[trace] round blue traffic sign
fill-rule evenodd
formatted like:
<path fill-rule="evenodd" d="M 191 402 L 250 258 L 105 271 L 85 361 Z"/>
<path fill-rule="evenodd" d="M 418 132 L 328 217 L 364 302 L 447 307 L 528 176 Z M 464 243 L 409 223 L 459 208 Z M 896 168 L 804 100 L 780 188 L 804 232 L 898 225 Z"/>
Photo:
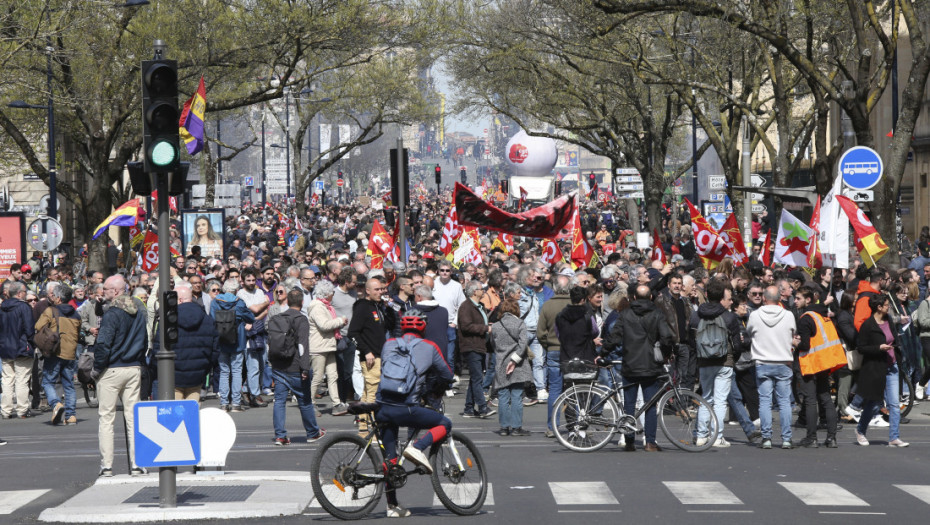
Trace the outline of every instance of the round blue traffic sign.
<path fill-rule="evenodd" d="M 862 146 L 856 146 L 845 152 L 841 157 L 838 164 L 839 174 L 847 187 L 857 190 L 867 190 L 876 185 L 881 178 L 883 171 L 883 163 L 881 158 L 875 150 Z"/>

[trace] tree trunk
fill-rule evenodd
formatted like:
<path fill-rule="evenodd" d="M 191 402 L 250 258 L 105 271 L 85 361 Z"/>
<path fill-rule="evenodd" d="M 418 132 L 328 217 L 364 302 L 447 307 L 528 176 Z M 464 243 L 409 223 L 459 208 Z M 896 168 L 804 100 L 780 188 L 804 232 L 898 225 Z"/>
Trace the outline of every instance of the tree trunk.
<path fill-rule="evenodd" d="M 109 191 L 103 189 L 84 210 L 87 217 L 87 223 L 92 225 L 91 228 L 95 228 L 107 218 L 113 209 Z M 106 252 L 109 235 L 105 232 L 96 239 L 88 241 L 88 251 L 89 255 L 88 264 L 88 273 L 95 271 L 100 271 L 107 275 L 108 268 Z M 93 230 L 89 234 L 93 236 Z"/>

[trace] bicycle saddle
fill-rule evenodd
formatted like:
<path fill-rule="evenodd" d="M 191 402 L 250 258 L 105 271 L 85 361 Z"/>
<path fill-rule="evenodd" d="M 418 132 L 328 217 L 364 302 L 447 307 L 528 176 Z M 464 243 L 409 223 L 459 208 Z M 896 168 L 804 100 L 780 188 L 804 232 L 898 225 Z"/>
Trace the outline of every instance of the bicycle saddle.
<path fill-rule="evenodd" d="M 378 403 L 350 402 L 348 406 L 347 410 L 350 414 L 357 415 L 365 414 L 377 411 L 379 407 Z"/>

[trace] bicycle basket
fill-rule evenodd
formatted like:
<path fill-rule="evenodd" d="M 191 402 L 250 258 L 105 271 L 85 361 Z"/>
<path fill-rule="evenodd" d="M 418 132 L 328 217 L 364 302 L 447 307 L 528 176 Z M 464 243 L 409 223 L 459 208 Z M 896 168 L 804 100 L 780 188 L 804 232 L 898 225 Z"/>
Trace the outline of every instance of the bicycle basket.
<path fill-rule="evenodd" d="M 596 379 L 597 375 L 597 367 L 592 363 L 584 361 L 578 358 L 574 358 L 563 365 L 563 379 L 576 382 L 583 381 L 592 381 Z"/>

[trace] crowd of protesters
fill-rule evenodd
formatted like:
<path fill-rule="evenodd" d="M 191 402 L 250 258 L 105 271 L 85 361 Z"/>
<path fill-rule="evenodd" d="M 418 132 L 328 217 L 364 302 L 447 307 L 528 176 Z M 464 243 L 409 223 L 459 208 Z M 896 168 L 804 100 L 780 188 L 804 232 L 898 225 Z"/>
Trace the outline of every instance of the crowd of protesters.
<path fill-rule="evenodd" d="M 365 249 L 375 221 L 393 225 L 393 214 L 358 206 L 316 208 L 296 222 L 292 208 L 254 207 L 227 218 L 222 254 L 187 253 L 172 258 L 168 288 L 178 291 L 182 336 L 177 351 L 176 399 L 217 399 L 220 407 L 232 413 L 265 407 L 272 398 L 275 445 L 290 444 L 285 425 L 285 402 L 295 396 L 308 442 L 323 437 L 317 418 L 346 417 L 350 401 L 374 401 L 380 378 L 380 354 L 386 340 L 398 334 L 400 313 L 415 306 L 428 317 L 424 337 L 440 347 L 455 371 L 456 386 L 445 394 L 465 396 L 463 417 L 488 418 L 498 413 L 501 436 L 529 436 L 523 425 L 523 408 L 538 405 L 548 410 L 546 437 L 553 437 L 551 406 L 563 388 L 562 366 L 572 359 L 622 361 L 618 373 L 649 396 L 664 368 L 653 359 L 656 340 L 674 357 L 675 373 L 683 386 L 703 393 L 719 419 L 736 422 L 749 442 L 772 448 L 772 407 L 780 412 L 781 448 L 820 446 L 818 430 L 826 432 L 825 446 L 836 447 L 841 424 L 857 422 L 856 441 L 866 446 L 869 427 L 888 427 L 888 445 L 901 447 L 898 374 L 908 374 L 917 386 L 909 395 L 922 400 L 930 374 L 930 304 L 926 301 L 930 267 L 930 233 L 922 235 L 919 251 L 898 272 L 853 261 L 849 270 L 818 269 L 810 274 L 800 269 L 762 266 L 757 242 L 746 266 L 734 267 L 730 258 L 709 272 L 699 261 L 686 216 L 664 208 L 664 247 L 670 262 L 653 261 L 651 248 L 638 249 L 623 213 L 586 205 L 581 223 L 601 258 L 595 267 L 574 269 L 567 260 L 546 264 L 538 242 L 518 237 L 510 253 L 493 243 L 498 234 L 484 231 L 476 250 L 481 263 L 450 262 L 439 248 L 446 206 L 421 204 L 409 221 L 410 250 L 405 262 L 385 260 L 379 269 Z M 75 379 L 81 354 L 94 356 L 88 384 L 99 393 L 101 475 L 112 476 L 114 411 L 119 397 L 127 415 L 135 401 L 153 398 L 158 389 L 154 354 L 158 349 L 159 283 L 156 273 L 142 272 L 139 253 L 110 245 L 106 269 L 88 268 L 85 258 L 51 260 L 37 253 L 24 264 L 14 264 L 0 292 L 0 357 L 3 365 L 1 414 L 5 418 L 26 418 L 48 411 L 53 424 L 78 424 Z M 269 326 L 275 316 L 304 317 L 298 336 L 307 350 L 286 361 L 269 358 Z M 803 375 L 800 362 L 819 348 L 836 344 L 859 355 L 859 365 Z M 706 359 L 697 350 L 702 328 L 719 318 L 727 333 L 725 356 Z M 60 349 L 49 356 L 36 351 L 35 335 L 53 324 L 61 335 Z M 730 446 L 726 424 L 712 437 L 704 415 L 696 440 L 712 440 L 717 447 Z M 656 452 L 655 413 L 647 413 L 643 449 Z M 171 246 L 181 252 L 180 223 L 172 222 Z M 636 450 L 634 434 L 620 439 L 625 450 Z M 370 421 L 356 420 L 358 432 L 367 436 Z M 637 389 L 628 389 L 627 407 L 636 402 Z M 794 426 L 805 429 L 802 439 L 792 439 Z M 763 234 L 756 222 L 752 237 Z"/>

